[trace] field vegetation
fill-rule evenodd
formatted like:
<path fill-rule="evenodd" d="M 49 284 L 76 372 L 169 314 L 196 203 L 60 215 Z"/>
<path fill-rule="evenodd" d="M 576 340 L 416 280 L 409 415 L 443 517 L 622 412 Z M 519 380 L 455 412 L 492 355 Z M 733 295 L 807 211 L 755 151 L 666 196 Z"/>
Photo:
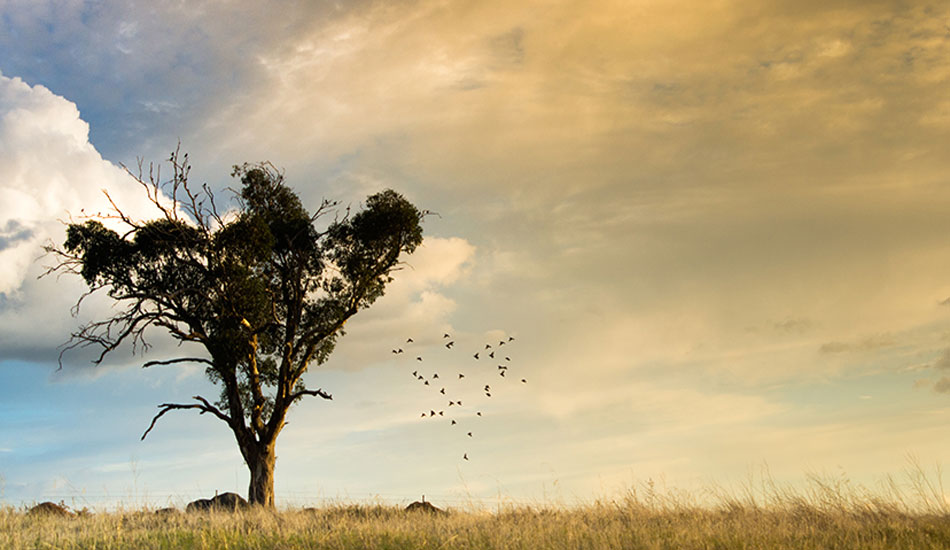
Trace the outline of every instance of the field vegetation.
<path fill-rule="evenodd" d="M 681 493 L 655 491 L 649 482 L 612 500 L 602 500 L 579 506 L 504 506 L 488 512 L 474 507 L 442 513 L 408 512 L 401 507 L 377 505 L 342 505 L 273 511 L 257 508 L 241 512 L 158 512 L 146 509 L 85 514 L 69 517 L 31 514 L 9 507 L 0 510 L 0 546 L 5 549 L 59 548 L 64 549 L 325 549 L 712 549 L 950 549 L 950 512 L 940 487 L 920 477 L 909 493 L 892 483 L 874 494 L 852 486 L 845 480 L 813 480 L 804 491 L 792 492 L 769 483 L 737 492 L 710 491 L 705 504 L 697 504 L 695 498 Z"/>

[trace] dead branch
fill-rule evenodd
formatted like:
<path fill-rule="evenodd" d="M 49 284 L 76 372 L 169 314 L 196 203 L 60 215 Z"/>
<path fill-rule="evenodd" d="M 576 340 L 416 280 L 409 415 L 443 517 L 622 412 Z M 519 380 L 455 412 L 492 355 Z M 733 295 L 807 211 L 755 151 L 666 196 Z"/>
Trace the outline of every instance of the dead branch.
<path fill-rule="evenodd" d="M 192 362 L 193 363 L 201 363 L 214 366 L 213 362 L 204 358 L 186 357 L 167 360 L 157 360 L 149 361 L 143 364 L 141 368 L 147 368 L 152 366 L 167 365 Z"/>
<path fill-rule="evenodd" d="M 140 440 L 144 440 L 149 432 L 153 429 L 157 421 L 166 413 L 173 410 L 196 409 L 200 411 L 199 414 L 211 413 L 230 425 L 231 423 L 231 418 L 212 405 L 204 398 L 200 396 L 194 396 L 191 398 L 200 402 L 196 404 L 178 404 L 166 403 L 159 405 L 162 410 L 153 418 L 148 428 L 142 435 Z"/>
<path fill-rule="evenodd" d="M 333 400 L 332 395 L 328 393 L 321 389 L 312 390 L 304 389 L 291 394 L 288 402 L 292 403 L 304 396 L 310 395 L 311 396 L 318 396 L 323 398 L 327 400 Z"/>

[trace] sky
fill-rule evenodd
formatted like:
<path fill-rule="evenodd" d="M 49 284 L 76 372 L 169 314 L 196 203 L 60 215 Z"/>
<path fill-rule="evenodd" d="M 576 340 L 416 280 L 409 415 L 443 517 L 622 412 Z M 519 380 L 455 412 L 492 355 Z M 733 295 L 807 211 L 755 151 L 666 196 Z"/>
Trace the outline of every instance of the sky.
<path fill-rule="evenodd" d="M 109 300 L 93 298 L 74 316 L 71 309 L 84 289 L 77 277 L 38 277 L 50 264 L 42 245 L 63 242 L 65 221 L 108 209 L 103 190 L 141 220 L 155 215 L 127 168 L 163 162 L 179 143 L 193 164 L 191 178 L 226 195 L 231 165 L 270 160 L 311 208 L 325 198 L 356 207 L 371 193 L 390 187 L 437 215 L 425 218 L 425 240 L 378 303 L 354 317 L 331 360 L 305 377 L 335 397 L 296 404 L 277 446 L 276 494 L 279 507 L 333 501 L 407 503 L 424 495 L 436 504 L 582 502 L 612 497 L 649 480 L 694 492 L 737 485 L 765 471 L 780 483 L 795 484 L 817 474 L 873 487 L 917 460 L 931 468 L 950 460 L 950 101 L 950 10 L 944 2 L 850 1 L 554 1 L 156 2 L 0 0 L 0 501 L 14 506 L 51 499 L 88 507 L 177 505 L 224 490 L 246 494 L 248 476 L 231 434 L 219 420 L 185 411 L 164 416 L 145 441 L 138 440 L 160 404 L 217 393 L 198 366 L 139 367 L 177 351 L 157 332 L 146 356 L 123 349 L 97 368 L 83 352 L 67 354 L 58 369 L 59 348 L 82 322 L 109 314 Z M 472 404 L 457 413 L 473 437 L 419 414 L 445 403 L 409 373 L 422 368 L 492 384 L 490 400 L 473 386 L 450 386 Z M 487 342 L 510 356 L 508 378 L 470 356 Z M 456 348 L 445 350 L 442 333 L 452 333 Z"/>

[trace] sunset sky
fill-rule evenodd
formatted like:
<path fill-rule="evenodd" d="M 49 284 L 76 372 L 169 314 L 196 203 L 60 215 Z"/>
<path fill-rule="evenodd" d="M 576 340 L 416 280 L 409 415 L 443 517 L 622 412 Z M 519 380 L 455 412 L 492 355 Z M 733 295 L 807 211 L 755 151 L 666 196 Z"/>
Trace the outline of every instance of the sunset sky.
<path fill-rule="evenodd" d="M 268 160 L 284 170 L 288 182 L 312 208 L 325 198 L 356 207 L 371 193 L 393 187 L 419 207 L 439 213 L 425 219 L 425 241 L 379 302 L 353 319 L 333 358 L 305 378 L 335 396 L 298 403 L 277 443 L 276 504 L 300 505 L 332 500 L 407 503 L 424 495 L 436 504 L 574 502 L 613 496 L 649 479 L 690 490 L 741 483 L 766 467 L 779 482 L 798 483 L 810 474 L 845 477 L 873 488 L 887 474 L 899 476 L 913 456 L 929 467 L 950 462 L 950 9 L 945 2 L 849 1 L 523 1 L 263 2 L 213 0 L 182 2 L 0 0 L 0 503 L 64 500 L 81 506 L 176 505 L 223 490 L 246 494 L 248 475 L 229 429 L 217 419 L 182 410 L 165 416 L 144 442 L 138 440 L 160 404 L 216 393 L 198 366 L 139 368 L 143 362 L 177 353 L 158 332 L 146 357 L 123 350 L 98 368 L 82 353 L 68 354 L 57 371 L 59 348 L 83 320 L 109 314 L 108 300 L 93 300 L 74 318 L 69 311 L 84 289 L 78 277 L 43 277 L 42 244 L 64 240 L 64 220 L 106 209 L 103 188 L 141 219 L 152 216 L 141 190 L 119 165 L 164 161 L 179 142 L 193 164 L 192 179 L 226 194 L 231 165 Z M 421 367 L 492 384 L 493 396 L 451 381 L 472 408 L 459 414 L 474 437 L 419 415 L 445 403 L 409 373 Z M 509 336 L 510 376 L 503 378 L 471 354 Z M 442 347 L 445 331 L 458 343 L 452 351 Z M 407 355 L 390 353 L 414 338 Z"/>

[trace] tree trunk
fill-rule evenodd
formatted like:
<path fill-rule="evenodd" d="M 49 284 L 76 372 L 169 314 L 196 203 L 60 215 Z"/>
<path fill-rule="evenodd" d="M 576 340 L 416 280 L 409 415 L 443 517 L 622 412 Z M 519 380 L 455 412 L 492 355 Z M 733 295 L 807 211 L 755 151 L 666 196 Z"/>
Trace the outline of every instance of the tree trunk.
<path fill-rule="evenodd" d="M 248 492 L 248 501 L 253 505 L 259 505 L 271 509 L 275 508 L 274 495 L 274 470 L 276 459 L 274 443 L 256 448 L 252 453 L 248 453 L 247 463 L 250 473 L 250 480 Z"/>

